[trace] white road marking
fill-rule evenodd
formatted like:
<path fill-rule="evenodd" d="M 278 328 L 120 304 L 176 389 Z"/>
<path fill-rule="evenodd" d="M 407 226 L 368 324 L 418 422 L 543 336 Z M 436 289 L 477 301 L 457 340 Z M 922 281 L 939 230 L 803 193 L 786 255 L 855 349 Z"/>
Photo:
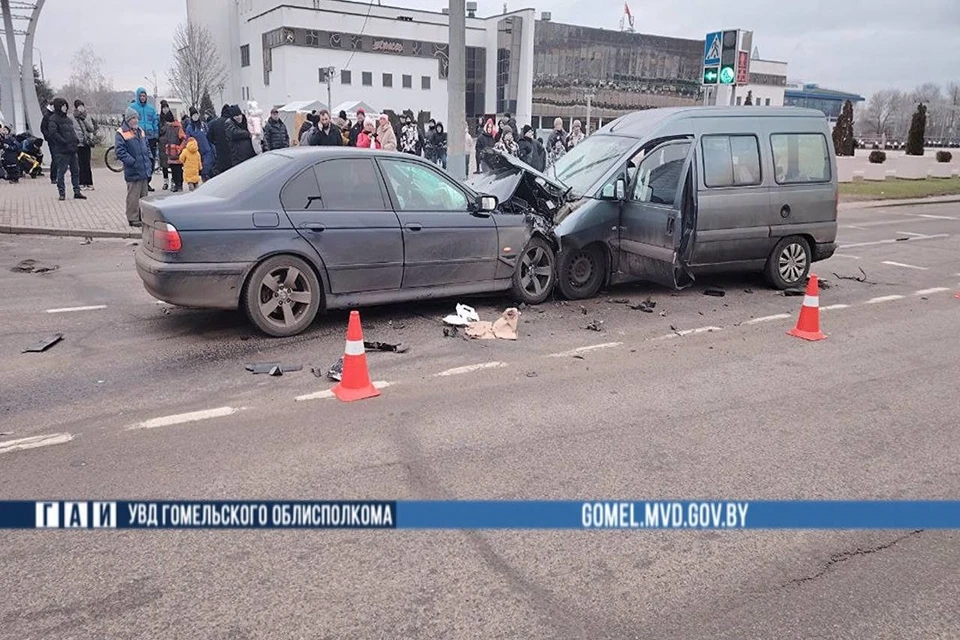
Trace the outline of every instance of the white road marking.
<path fill-rule="evenodd" d="M 577 348 L 569 351 L 551 354 L 547 357 L 571 357 L 596 350 L 617 347 L 624 345 L 622 342 L 612 342 L 610 343 L 605 343 Z"/>
<path fill-rule="evenodd" d="M 843 304 L 837 304 L 833 305 L 827 306 L 819 308 L 821 311 L 832 310 L 837 310 L 842 309 L 849 308 L 849 305 Z"/>
<path fill-rule="evenodd" d="M 949 291 L 950 289 L 946 287 L 935 287 L 932 288 L 915 291 L 914 295 L 920 296 Z"/>
<path fill-rule="evenodd" d="M 889 295 L 887 296 L 883 296 L 870 299 L 864 304 L 873 304 L 902 299 L 905 297 L 902 295 Z"/>
<path fill-rule="evenodd" d="M 890 261 L 883 261 L 882 264 L 899 267 L 917 270 L 929 270 L 929 268 L 925 267 L 896 262 Z"/>
<path fill-rule="evenodd" d="M 50 309 L 46 310 L 47 313 L 61 313 L 79 311 L 83 311 L 104 309 L 108 306 L 105 305 L 93 305 L 89 306 L 85 306 L 64 308 Z"/>
<path fill-rule="evenodd" d="M 653 339 L 658 340 L 668 339 L 690 335 L 719 331 L 723 329 L 720 327 L 708 326 L 694 329 L 682 330 L 667 334 Z"/>
<path fill-rule="evenodd" d="M 903 235 L 909 236 L 920 237 L 925 237 L 926 234 L 922 234 L 914 232 L 910 232 L 898 231 L 896 233 Z"/>
<path fill-rule="evenodd" d="M 52 434 L 42 435 L 0 442 L 0 454 L 20 450 L 24 450 L 65 443 L 73 440 L 73 435 L 65 433 L 60 434 Z"/>
<path fill-rule="evenodd" d="M 850 255 L 851 254 L 838 253 L 834 253 L 834 257 L 840 257 L 853 259 L 858 260 L 862 259 L 858 256 Z"/>
<path fill-rule="evenodd" d="M 321 399 L 327 399 L 334 398 L 335 396 L 331 388 L 317 392 L 296 397 L 294 401 L 305 401 Z M 384 381 L 376 381 L 372 383 L 376 389 L 382 389 L 391 386 L 392 383 Z"/>
<path fill-rule="evenodd" d="M 930 219 L 943 220 L 957 220 L 957 217 L 946 216 L 942 216 L 927 214 L 909 214 L 917 217 Z"/>
<path fill-rule="evenodd" d="M 790 314 L 785 313 L 755 318 L 747 321 L 742 324 L 756 324 L 764 322 L 773 321 L 783 319 L 787 319 L 792 317 Z"/>
<path fill-rule="evenodd" d="M 507 363 L 495 361 L 493 362 L 489 362 L 453 368 L 436 374 L 434 375 L 438 377 L 464 374 L 480 370 L 506 367 Z"/>
<path fill-rule="evenodd" d="M 155 418 L 128 427 L 127 430 L 142 429 L 149 429 L 193 422 L 208 419 L 227 416 L 234 414 L 241 409 L 229 406 Z"/>
<path fill-rule="evenodd" d="M 896 239 L 888 239 L 884 240 L 859 243 L 845 244 L 838 247 L 839 249 L 844 250 L 855 247 L 860 247 L 880 245 L 891 244 L 898 242 Z M 925 240 L 949 237 L 951 234 L 937 234 L 911 238 L 911 240 Z"/>

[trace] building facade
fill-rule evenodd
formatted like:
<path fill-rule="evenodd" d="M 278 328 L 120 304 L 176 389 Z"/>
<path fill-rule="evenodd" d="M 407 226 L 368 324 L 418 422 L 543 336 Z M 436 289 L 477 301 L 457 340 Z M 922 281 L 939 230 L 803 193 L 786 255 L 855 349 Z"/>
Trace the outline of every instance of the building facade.
<path fill-rule="evenodd" d="M 448 37 L 448 15 L 441 13 L 342 0 L 187 0 L 188 21 L 209 29 L 230 75 L 222 90 L 211 97 L 222 102 L 256 101 L 264 109 L 300 100 L 319 100 L 331 108 L 344 102 L 363 101 L 379 112 L 412 110 L 445 122 L 447 113 Z M 468 14 L 466 21 L 466 115 L 472 121 L 485 114 L 511 112 L 523 123 L 531 118 L 535 12 L 531 8 L 483 18 Z M 326 68 L 333 68 L 328 85 Z"/>
<path fill-rule="evenodd" d="M 844 102 L 849 100 L 854 104 L 864 101 L 864 97 L 856 94 L 822 88 L 815 84 L 792 84 L 786 88 L 784 101 L 785 105 L 817 109 L 821 111 L 832 121 L 836 120 L 842 109 Z"/>
<path fill-rule="evenodd" d="M 534 127 L 551 128 L 553 119 L 559 116 L 567 122 L 573 118 L 585 118 L 586 95 L 591 95 L 591 109 L 594 125 L 632 111 L 657 107 L 695 105 L 701 98 L 700 86 L 704 41 L 609 30 L 553 22 L 545 12 L 536 23 L 534 47 L 533 96 Z"/>

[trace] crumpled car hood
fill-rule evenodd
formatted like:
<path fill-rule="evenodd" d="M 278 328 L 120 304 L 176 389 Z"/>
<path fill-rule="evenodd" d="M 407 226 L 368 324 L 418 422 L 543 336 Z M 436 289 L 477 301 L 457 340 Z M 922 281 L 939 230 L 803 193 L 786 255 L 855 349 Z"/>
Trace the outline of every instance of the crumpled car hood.
<path fill-rule="evenodd" d="M 491 167 L 487 173 L 473 176 L 466 183 L 477 192 L 497 197 L 502 214 L 522 214 L 537 220 L 531 220 L 537 228 L 546 232 L 555 224 L 558 211 L 563 207 L 570 190 L 560 183 L 538 171 L 514 157 L 489 151 L 483 160 Z"/>

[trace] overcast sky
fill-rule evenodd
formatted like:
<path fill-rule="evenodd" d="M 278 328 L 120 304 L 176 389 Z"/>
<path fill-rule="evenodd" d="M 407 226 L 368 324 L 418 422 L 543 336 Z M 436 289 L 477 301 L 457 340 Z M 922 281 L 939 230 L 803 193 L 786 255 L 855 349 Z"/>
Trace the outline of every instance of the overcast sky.
<path fill-rule="evenodd" d="M 908 90 L 927 80 L 941 84 L 960 80 L 960 0 L 740 0 L 732 3 L 715 0 L 628 0 L 638 32 L 702 39 L 708 31 L 737 27 L 754 30 L 754 42 L 763 58 L 789 62 L 789 78 L 868 95 L 875 90 L 891 86 Z M 38 25 L 36 44 L 41 49 L 46 77 L 56 88 L 68 80 L 72 53 L 89 42 L 107 62 L 106 74 L 118 89 L 148 84 L 144 78 L 156 71 L 162 91 L 171 59 L 171 37 L 177 23 L 186 20 L 185 0 L 47 0 Z M 623 11 L 623 0 L 507 0 L 510 8 L 534 7 L 539 11 L 551 11 L 555 21 L 616 29 Z M 448 0 L 382 0 L 382 4 L 439 10 Z M 503 0 L 478 0 L 480 16 L 502 12 Z"/>

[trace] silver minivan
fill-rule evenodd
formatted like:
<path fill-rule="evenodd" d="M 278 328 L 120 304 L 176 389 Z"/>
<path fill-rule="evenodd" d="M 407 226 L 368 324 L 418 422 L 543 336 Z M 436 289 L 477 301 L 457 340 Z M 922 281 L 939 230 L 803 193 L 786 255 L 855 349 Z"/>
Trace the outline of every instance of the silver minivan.
<path fill-rule="evenodd" d="M 773 287 L 788 288 L 804 284 L 812 262 L 829 258 L 836 248 L 838 190 L 834 149 L 827 120 L 820 111 L 787 107 L 690 107 L 647 110 L 626 115 L 605 126 L 558 160 L 542 177 L 567 189 L 566 202 L 553 219 L 553 240 L 557 245 L 557 284 L 565 296 L 576 299 L 593 296 L 606 283 L 642 279 L 679 289 L 690 284 L 697 274 L 720 271 L 763 271 Z"/>

